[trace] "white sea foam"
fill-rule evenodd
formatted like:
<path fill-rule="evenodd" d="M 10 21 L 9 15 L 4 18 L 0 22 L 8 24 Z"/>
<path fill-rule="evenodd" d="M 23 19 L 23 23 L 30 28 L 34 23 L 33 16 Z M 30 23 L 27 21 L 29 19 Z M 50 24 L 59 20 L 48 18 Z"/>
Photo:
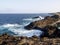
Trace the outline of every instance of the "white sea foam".
<path fill-rule="evenodd" d="M 36 18 L 32 17 L 34 18 L 26 18 L 22 20 L 29 21 L 35 21 L 44 19 L 44 17 L 40 16 L 39 16 Z"/>
<path fill-rule="evenodd" d="M 42 34 L 42 31 L 33 29 L 32 30 L 28 30 L 24 29 L 24 26 L 28 25 L 29 23 L 30 25 L 30 22 L 39 20 L 44 19 L 44 18 L 40 16 L 37 18 L 31 18 L 23 19 L 23 23 L 22 21 L 23 24 L 22 25 L 18 24 L 8 24 L 0 25 L 0 34 L 3 33 L 7 33 L 5 32 L 12 34 L 14 33 L 14 35 L 19 36 L 25 36 L 30 37 L 34 35 L 39 36 Z M 10 33 L 11 32 L 13 33 Z"/>
<path fill-rule="evenodd" d="M 39 36 L 42 34 L 42 31 L 36 30 L 35 29 L 29 30 L 24 29 L 24 26 L 23 25 L 15 24 L 5 24 L 0 26 L 0 30 L 3 34 L 5 30 L 6 33 L 5 29 L 7 29 L 7 32 L 13 32 L 16 36 L 25 36 L 30 37 L 34 35 Z M 13 33 L 11 33 L 11 34 L 12 34 Z"/>

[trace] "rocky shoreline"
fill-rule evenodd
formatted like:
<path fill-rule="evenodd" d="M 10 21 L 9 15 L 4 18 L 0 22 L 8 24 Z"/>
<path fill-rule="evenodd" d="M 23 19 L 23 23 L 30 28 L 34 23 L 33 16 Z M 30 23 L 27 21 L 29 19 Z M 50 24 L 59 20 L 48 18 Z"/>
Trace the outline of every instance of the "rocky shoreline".
<path fill-rule="evenodd" d="M 24 37 L 20 36 L 22 37 L 17 37 L 6 34 L 2 34 L 4 35 L 0 35 L 0 45 L 60 45 L 60 38 L 51 38 L 45 37 L 41 38 L 36 36 L 28 37 Z"/>
<path fill-rule="evenodd" d="M 44 32 L 40 37 L 50 37 L 48 38 L 52 37 L 50 38 L 54 37 L 52 38 L 59 37 L 60 37 L 59 33 L 60 35 L 60 28 L 59 30 L 60 24 L 60 15 L 55 14 L 51 16 L 46 16 L 44 19 L 33 22 L 32 21 L 29 25 L 25 26 L 25 29 L 31 30 L 32 29 L 38 29 Z"/>
<path fill-rule="evenodd" d="M 0 45 L 60 45 L 60 13 L 58 12 L 59 13 L 54 13 L 54 15 L 50 16 L 46 16 L 44 19 L 33 22 L 32 22 L 28 25 L 24 27 L 25 29 L 29 30 L 34 29 L 38 29 L 44 32 L 41 36 L 38 37 L 34 35 L 35 36 L 29 37 L 25 37 L 21 36 L 15 37 L 17 36 L 8 35 L 7 33 L 0 35 Z"/>

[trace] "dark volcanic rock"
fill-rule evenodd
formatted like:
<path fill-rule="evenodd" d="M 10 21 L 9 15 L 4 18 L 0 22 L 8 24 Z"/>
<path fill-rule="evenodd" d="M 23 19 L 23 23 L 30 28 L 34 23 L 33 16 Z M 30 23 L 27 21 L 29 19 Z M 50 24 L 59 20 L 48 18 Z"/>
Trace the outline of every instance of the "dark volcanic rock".
<path fill-rule="evenodd" d="M 50 37 L 48 38 L 56 37 L 56 36 L 55 32 L 56 34 L 58 30 L 57 27 L 48 25 L 49 26 L 44 27 L 42 31 L 45 32 L 40 36 L 43 37 Z"/>
<path fill-rule="evenodd" d="M 35 27 L 35 23 L 33 22 L 31 23 L 27 26 L 23 27 L 26 29 L 30 29 L 29 30 L 34 28 Z"/>

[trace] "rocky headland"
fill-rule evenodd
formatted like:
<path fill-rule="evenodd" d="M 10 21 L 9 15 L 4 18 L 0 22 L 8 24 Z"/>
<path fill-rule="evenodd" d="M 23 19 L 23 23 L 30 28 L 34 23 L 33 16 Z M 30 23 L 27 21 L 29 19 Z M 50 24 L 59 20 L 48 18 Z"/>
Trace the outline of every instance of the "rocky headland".
<path fill-rule="evenodd" d="M 59 30 L 60 25 L 59 27 L 60 23 L 60 15 L 56 14 L 58 13 L 53 13 L 55 14 L 51 16 L 46 16 L 44 19 L 33 22 L 32 21 L 29 25 L 25 26 L 25 29 L 31 30 L 32 29 L 38 29 L 44 32 L 40 37 L 47 37 L 51 38 L 60 37 L 59 33 L 60 35 L 60 28 Z"/>
<path fill-rule="evenodd" d="M 54 15 L 50 16 L 46 16 L 44 19 L 32 22 L 28 25 L 24 27 L 25 29 L 29 30 L 34 29 L 38 29 L 44 32 L 41 36 L 38 37 L 34 35 L 35 36 L 29 37 L 25 37 L 21 36 L 15 37 L 17 36 L 8 35 L 7 33 L 0 35 L 0 45 L 60 45 L 60 13 L 59 12 L 57 13 L 50 13 Z"/>

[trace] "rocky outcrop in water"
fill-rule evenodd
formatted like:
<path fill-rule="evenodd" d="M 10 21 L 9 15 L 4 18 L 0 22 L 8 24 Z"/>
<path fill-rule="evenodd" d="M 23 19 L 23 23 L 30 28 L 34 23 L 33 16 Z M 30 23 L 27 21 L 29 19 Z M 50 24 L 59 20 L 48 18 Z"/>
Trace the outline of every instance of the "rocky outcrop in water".
<path fill-rule="evenodd" d="M 25 29 L 29 29 L 27 30 L 34 29 L 39 29 L 44 32 L 41 36 L 42 37 L 50 37 L 48 38 L 53 37 L 60 37 L 59 34 L 60 36 L 60 30 L 58 28 L 58 24 L 60 21 L 60 16 L 58 15 L 55 15 L 51 16 L 46 16 L 45 19 L 40 20 L 33 22 L 32 21 L 29 25 L 25 26 Z"/>
<path fill-rule="evenodd" d="M 40 20 L 33 22 L 32 21 L 29 25 L 25 26 L 25 29 L 29 29 L 28 30 L 36 28 L 43 28 L 48 25 L 50 25 L 54 23 L 60 19 L 60 17 L 57 15 L 53 15 L 55 16 L 49 16 L 45 17 L 45 19 Z"/>

